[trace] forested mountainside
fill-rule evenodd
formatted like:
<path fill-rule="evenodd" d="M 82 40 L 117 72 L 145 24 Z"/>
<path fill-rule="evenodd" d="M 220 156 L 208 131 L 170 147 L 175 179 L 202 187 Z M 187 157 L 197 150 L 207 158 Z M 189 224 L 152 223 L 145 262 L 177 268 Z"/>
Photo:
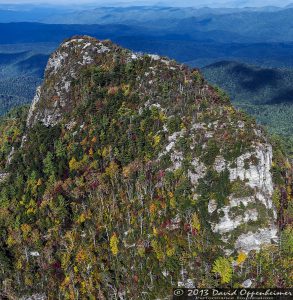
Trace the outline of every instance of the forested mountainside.
<path fill-rule="evenodd" d="M 267 68 L 231 61 L 221 61 L 203 68 L 202 70 L 205 77 L 209 82 L 218 86 L 228 93 L 231 97 L 232 101 L 235 106 L 244 110 L 249 114 L 255 117 L 259 123 L 266 126 L 271 132 L 276 133 L 291 139 L 293 134 L 293 113 L 292 109 L 293 95 L 292 83 L 293 77 L 293 72 L 292 68 Z"/>
<path fill-rule="evenodd" d="M 229 92 L 234 101 L 238 103 L 245 102 L 252 104 L 268 104 L 291 103 L 293 102 L 293 90 L 291 85 L 293 78 L 293 72 L 292 68 L 266 68 L 233 61 L 221 61 L 214 64 L 207 66 L 202 69 L 207 79 L 211 82 L 221 87 Z"/>
<path fill-rule="evenodd" d="M 36 88 L 42 81 L 45 66 L 48 60 L 48 55 L 35 53 L 30 51 L 21 51 L 17 53 L 0 53 L 0 116 L 19 105 L 30 103 L 33 98 Z"/>
<path fill-rule="evenodd" d="M 254 120 L 234 108 L 225 94 L 207 84 L 200 72 L 157 55 L 139 55 L 107 41 L 101 41 L 85 36 L 79 36 L 66 41 L 50 57 L 46 69 L 44 82 L 37 92 L 30 109 L 15 110 L 2 118 L 0 129 L 0 166 L 1 170 L 0 201 L 1 250 L 0 255 L 0 278 L 2 294 L 11 299 L 36 295 L 42 299 L 110 299 L 115 295 L 116 299 L 153 299 L 171 296 L 173 286 L 217 287 L 221 286 L 288 287 L 292 282 L 292 167 L 280 144 L 270 139 Z"/>

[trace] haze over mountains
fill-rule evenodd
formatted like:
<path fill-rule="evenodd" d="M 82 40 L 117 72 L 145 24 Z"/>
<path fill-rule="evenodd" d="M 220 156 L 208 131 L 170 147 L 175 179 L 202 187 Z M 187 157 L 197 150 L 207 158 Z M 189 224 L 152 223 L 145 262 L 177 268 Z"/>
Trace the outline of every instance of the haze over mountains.
<path fill-rule="evenodd" d="M 292 1 L 288 0 L 236 0 L 232 1 L 222 0 L 196 0 L 198 1 L 190 0 L 175 0 L 171 1 L 165 0 L 140 0 L 136 1 L 126 0 L 109 0 L 111 1 L 99 0 L 93 1 L 87 0 L 33 0 L 10 0 L 9 2 L 6 0 L 1 0 L 0 3 L 7 4 L 34 4 L 34 3 L 38 4 L 42 3 L 46 4 L 51 3 L 51 4 L 61 6 L 67 4 L 73 4 L 77 7 L 83 8 L 86 6 L 132 6 L 136 5 L 141 6 L 141 5 L 158 6 L 169 6 L 176 7 L 174 6 L 185 7 L 229 7 L 227 8 L 236 7 L 242 8 L 245 7 L 257 7 L 272 6 L 283 7 L 292 3 Z"/>
<path fill-rule="evenodd" d="M 276 2 L 272 1 L 229 1 L 196 1 L 196 8 L 193 1 L 183 1 L 172 2 L 171 7 L 169 2 L 141 2 L 120 2 L 116 2 L 95 4 L 91 3 L 70 6 L 64 5 L 52 5 L 0 4 L 0 51 L 1 55 L 0 72 L 3 76 L 0 86 L 0 111 L 3 113 L 16 104 L 31 102 L 34 90 L 42 79 L 44 64 L 49 54 L 65 39 L 76 34 L 93 36 L 100 39 L 110 39 L 134 51 L 152 53 L 170 57 L 194 67 L 202 68 L 222 61 L 253 65 L 264 69 L 273 68 L 282 68 L 281 74 L 290 74 L 293 66 L 293 8 L 289 1 Z M 254 99 L 260 99 L 259 102 L 271 105 L 270 101 L 274 96 L 259 92 L 258 88 L 250 92 L 242 89 L 240 95 L 238 88 L 241 84 L 241 75 L 233 79 L 239 82 L 228 88 L 221 78 L 231 78 L 230 68 L 222 68 L 221 63 L 213 65 L 212 72 L 205 72 L 208 79 L 226 89 L 234 100 L 240 97 L 247 103 L 256 104 Z M 276 96 L 280 92 L 282 103 L 292 103 L 292 95 L 288 81 L 280 80 L 272 87 Z M 221 74 L 216 82 L 212 79 L 215 74 Z M 248 71 L 246 81 L 254 79 Z M 264 83 L 266 91 L 271 81 Z M 19 84 L 12 86 L 12 81 Z M 31 88 L 26 88 L 29 81 Z M 234 97 L 237 92 L 239 97 Z M 25 58 L 22 58 L 25 51 Z"/>

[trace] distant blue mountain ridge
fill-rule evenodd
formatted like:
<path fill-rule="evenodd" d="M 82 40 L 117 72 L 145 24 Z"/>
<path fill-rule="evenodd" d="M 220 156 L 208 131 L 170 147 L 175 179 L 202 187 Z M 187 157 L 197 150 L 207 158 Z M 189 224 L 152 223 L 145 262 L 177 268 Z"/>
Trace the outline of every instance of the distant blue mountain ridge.
<path fill-rule="evenodd" d="M 140 52 L 152 53 L 170 57 L 194 67 L 204 67 L 220 61 L 234 61 L 258 66 L 262 68 L 282 68 L 289 69 L 293 67 L 293 7 L 288 6 L 284 8 L 272 6 L 241 8 L 212 8 L 206 7 L 198 8 L 170 7 L 166 6 L 96 7 L 87 6 L 85 10 L 78 7 L 69 8 L 64 6 L 56 7 L 52 6 L 0 5 L 0 114 L 17 104 L 30 102 L 32 98 L 36 87 L 42 79 L 47 59 L 50 52 L 65 39 L 75 35 L 89 35 L 101 39 L 109 39 L 127 48 Z"/>

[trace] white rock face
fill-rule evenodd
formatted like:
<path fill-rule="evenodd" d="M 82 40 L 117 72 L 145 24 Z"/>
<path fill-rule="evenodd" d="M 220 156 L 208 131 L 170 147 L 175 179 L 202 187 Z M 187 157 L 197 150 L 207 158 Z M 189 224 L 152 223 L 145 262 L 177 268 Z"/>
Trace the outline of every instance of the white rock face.
<path fill-rule="evenodd" d="M 193 166 L 193 170 L 189 170 L 188 172 L 188 176 L 192 184 L 196 186 L 198 183 L 199 179 L 203 178 L 205 176 L 207 168 L 206 167 L 198 158 L 194 158 L 191 164 Z"/>
<path fill-rule="evenodd" d="M 62 44 L 62 47 L 68 47 L 74 43 L 82 43 L 86 41 L 82 38 L 74 38 Z"/>
<path fill-rule="evenodd" d="M 101 43 L 99 43 L 99 47 L 97 48 L 96 49 L 97 53 L 102 54 L 100 53 L 110 52 L 111 50 L 107 47 Z"/>
<path fill-rule="evenodd" d="M 227 164 L 226 162 L 222 156 L 217 156 L 219 157 L 216 157 L 214 165 L 214 169 L 219 173 L 225 170 Z"/>
<path fill-rule="evenodd" d="M 48 72 L 52 72 L 55 74 L 56 74 L 62 65 L 62 64 L 68 56 L 68 53 L 64 52 L 57 51 L 50 57 L 47 65 L 45 71 Z"/>
<path fill-rule="evenodd" d="M 168 137 L 168 142 L 169 142 L 165 149 L 165 151 L 158 156 L 160 157 L 165 154 L 170 153 L 171 160 L 173 164 L 171 168 L 168 169 L 171 170 L 176 170 L 180 168 L 181 168 L 184 157 L 183 153 L 177 150 L 176 149 L 176 144 L 179 138 L 184 136 L 187 130 L 183 129 L 182 130 L 174 133 Z M 204 177 L 206 173 L 206 166 L 197 158 L 195 156 L 191 163 L 192 167 L 192 169 L 188 170 L 188 176 L 192 184 L 196 187 L 199 179 Z"/>
<path fill-rule="evenodd" d="M 148 55 L 149 57 L 156 61 L 160 60 L 160 56 L 159 55 L 155 55 L 152 54 Z"/>
<path fill-rule="evenodd" d="M 79 64 L 83 65 L 90 64 L 94 61 L 92 57 L 87 53 L 89 52 L 85 52 L 83 56 L 83 58 L 82 62 L 79 62 Z"/>
<path fill-rule="evenodd" d="M 247 197 L 237 198 L 231 197 L 229 198 L 230 202 L 229 200 L 230 204 L 229 207 L 237 207 L 241 205 L 242 203 L 245 207 L 250 203 L 256 202 L 255 201 L 255 197 L 253 196 L 249 197 Z"/>
<path fill-rule="evenodd" d="M 217 233 L 224 234 L 223 241 L 226 240 L 230 233 L 238 227 L 252 221 L 257 221 L 259 217 L 259 212 L 255 209 L 243 210 L 243 208 L 258 202 L 262 204 L 268 209 L 273 211 L 274 218 L 268 220 L 269 227 L 260 228 L 255 232 L 244 233 L 236 239 L 235 248 L 242 251 L 248 252 L 252 250 L 259 250 L 262 245 L 271 243 L 277 240 L 277 232 L 274 223 L 276 219 L 277 215 L 272 203 L 273 185 L 271 170 L 272 164 L 272 147 L 268 144 L 258 144 L 254 146 L 254 151 L 249 152 L 242 155 L 236 159 L 236 166 L 232 168 L 220 155 L 215 160 L 214 168 L 217 172 L 221 172 L 227 168 L 230 173 L 230 182 L 241 180 L 246 185 L 255 191 L 253 195 L 249 197 L 238 198 L 232 195 L 229 198 L 229 204 L 216 211 L 220 214 L 223 214 L 218 223 L 212 223 L 212 230 Z M 238 215 L 233 216 L 232 209 L 242 206 L 242 213 Z M 208 208 L 210 214 L 215 211 L 215 204 L 210 202 Z"/>
<path fill-rule="evenodd" d="M 13 146 L 7 158 L 6 166 L 10 165 L 13 158 L 15 152 L 15 148 Z"/>
<path fill-rule="evenodd" d="M 220 215 L 220 213 L 224 214 L 218 223 L 212 224 L 212 231 L 222 234 L 231 232 L 239 226 L 250 221 L 257 221 L 258 217 L 258 213 L 256 209 L 249 209 L 245 211 L 243 215 L 240 215 L 233 217 L 230 216 L 231 212 L 231 208 L 238 207 L 242 204 L 245 208 L 250 203 L 252 203 L 256 201 L 254 196 L 250 197 L 239 198 L 229 197 L 229 205 L 219 209 L 217 211 Z M 208 211 L 211 215 L 217 208 L 217 204 L 215 200 L 210 200 L 208 207 Z"/>
<path fill-rule="evenodd" d="M 168 153 L 170 153 L 171 159 L 173 163 L 173 166 L 169 169 L 172 170 L 176 170 L 180 168 L 182 164 L 183 157 L 183 153 L 176 150 L 175 147 L 178 138 L 183 136 L 185 132 L 186 131 L 182 130 L 174 133 L 168 137 L 168 144 L 163 152 L 159 154 L 158 158 L 159 158 Z M 158 108 L 160 108 L 160 106 L 152 105 Z"/>
<path fill-rule="evenodd" d="M 10 173 L 1 173 L 0 171 L 0 183 L 4 181 L 8 178 L 9 174 Z"/>
<path fill-rule="evenodd" d="M 36 93 L 31 105 L 30 108 L 27 119 L 27 125 L 28 127 L 31 123 L 33 118 L 33 115 L 36 109 L 36 106 L 40 99 L 41 91 L 41 86 L 39 86 L 36 91 Z"/>
<path fill-rule="evenodd" d="M 253 188 L 257 188 L 268 195 L 272 195 L 273 191 L 273 187 L 272 176 L 270 171 L 272 164 L 272 146 L 267 144 L 265 145 L 262 144 L 255 147 L 255 152 L 250 152 L 243 155 L 237 158 L 236 163 L 237 164 L 236 168 L 229 168 L 230 174 L 230 180 L 233 181 L 238 178 L 242 180 L 247 180 L 248 185 Z M 250 158 L 254 155 L 257 161 L 256 165 L 250 163 L 248 169 L 245 169 L 245 160 Z"/>
<path fill-rule="evenodd" d="M 212 199 L 211 201 L 210 199 L 208 206 L 208 210 L 209 214 L 212 214 L 215 210 L 216 212 L 217 207 L 217 203 L 216 201 Z"/>
<path fill-rule="evenodd" d="M 169 169 L 171 170 L 179 170 L 177 169 L 181 168 L 183 159 L 184 157 L 182 152 L 174 150 L 175 151 L 171 152 L 171 160 L 173 164 L 172 168 Z"/>
<path fill-rule="evenodd" d="M 260 250 L 261 246 L 265 244 L 269 244 L 273 242 L 277 242 L 278 240 L 278 231 L 276 227 L 277 226 L 272 225 L 271 227 L 257 230 L 255 233 L 251 232 L 244 234 L 240 235 L 237 240 L 235 244 L 236 249 L 240 249 L 243 251 L 248 252 L 252 250 Z"/>
<path fill-rule="evenodd" d="M 230 168 L 222 156 L 218 156 L 215 161 L 214 167 L 217 172 L 221 172 L 227 167 L 230 173 L 230 181 L 234 181 L 238 179 L 246 181 L 248 186 L 252 188 L 256 188 L 264 193 L 269 196 L 271 196 L 273 192 L 273 185 L 271 172 L 270 172 L 272 164 L 272 146 L 268 144 L 260 144 L 255 146 L 255 150 L 244 154 L 240 156 L 236 159 L 236 167 Z M 248 163 L 248 168 L 245 168 L 245 161 L 248 161 L 252 159 L 256 161 L 255 165 L 251 162 Z"/>
<path fill-rule="evenodd" d="M 252 221 L 256 221 L 258 218 L 258 213 L 256 209 L 248 210 L 244 213 L 244 216 L 238 216 L 234 219 L 229 216 L 230 206 L 229 208 L 228 206 L 220 210 L 224 213 L 224 217 L 221 218 L 219 223 L 218 223 L 212 227 L 213 231 L 221 234 L 229 232 L 235 229 L 244 223 L 246 223 L 251 220 Z"/>
<path fill-rule="evenodd" d="M 216 157 L 213 169 L 219 173 L 228 170 L 230 182 L 239 181 L 251 191 L 251 196 L 243 197 L 238 197 L 232 194 L 227 200 L 229 204 L 220 208 L 215 200 L 211 200 L 208 204 L 208 212 L 210 215 L 216 212 L 220 216 L 218 222 L 211 222 L 211 227 L 214 232 L 220 234 L 224 242 L 229 244 L 229 239 L 233 231 L 243 226 L 243 235 L 241 235 L 235 244 L 236 249 L 244 251 L 258 250 L 261 245 L 270 243 L 277 238 L 274 225 L 277 215 L 272 202 L 273 186 L 272 175 L 270 171 L 272 166 L 272 148 L 270 144 L 258 144 L 252 145 L 252 150 L 238 157 L 234 162 L 233 167 L 220 155 Z M 176 145 L 179 138 L 186 135 L 186 130 L 182 130 L 174 133 L 168 137 L 168 142 L 163 154 L 169 153 L 171 158 L 172 164 L 171 170 L 175 170 L 181 167 L 184 158 L 184 154 L 176 149 Z M 199 158 L 194 157 L 191 163 L 192 167 L 188 171 L 188 176 L 193 186 L 195 192 L 200 179 L 204 177 L 208 169 Z M 250 233 L 247 237 L 244 225 L 252 222 L 256 222 L 261 218 L 265 217 L 262 212 L 258 210 L 262 204 L 268 209 L 272 210 L 274 217 L 268 220 L 268 227 L 260 228 L 255 228 L 260 232 Z M 212 127 L 215 131 L 219 123 L 215 122 L 210 124 L 196 123 L 192 125 L 190 134 L 191 140 L 195 133 L 202 130 L 205 134 L 205 138 L 208 139 L 214 134 L 207 134 Z M 242 122 L 238 123 L 239 128 L 243 128 L 246 125 Z M 231 249 L 225 249 L 225 253 L 231 254 Z"/>
<path fill-rule="evenodd" d="M 166 152 L 168 152 L 168 153 L 174 148 L 176 143 L 178 139 L 178 138 L 183 136 L 185 132 L 183 129 L 182 131 L 176 132 L 172 134 L 172 135 L 168 137 L 169 144 L 166 147 Z"/>

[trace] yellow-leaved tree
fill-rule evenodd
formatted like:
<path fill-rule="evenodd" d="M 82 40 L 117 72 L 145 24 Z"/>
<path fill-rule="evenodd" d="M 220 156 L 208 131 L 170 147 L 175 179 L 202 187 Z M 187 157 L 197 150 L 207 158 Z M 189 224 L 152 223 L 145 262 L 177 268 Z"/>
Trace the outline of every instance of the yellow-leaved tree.
<path fill-rule="evenodd" d="M 115 257 L 116 255 L 117 257 L 118 251 L 118 238 L 116 234 L 117 233 L 113 233 L 113 234 L 110 239 L 110 247 L 111 251 Z"/>
<path fill-rule="evenodd" d="M 236 261 L 237 265 L 241 265 L 246 259 L 247 258 L 247 254 L 243 252 L 240 252 L 238 256 Z"/>
<path fill-rule="evenodd" d="M 192 215 L 192 217 L 191 224 L 192 228 L 198 231 L 199 231 L 201 227 L 199 218 L 196 212 Z"/>
<path fill-rule="evenodd" d="M 221 283 L 224 284 L 229 283 L 231 279 L 232 275 L 232 268 L 231 263 L 228 259 L 223 257 L 218 257 L 220 258 L 217 258 L 213 265 L 212 272 L 218 274 L 220 274 L 219 275 L 221 279 Z"/>

